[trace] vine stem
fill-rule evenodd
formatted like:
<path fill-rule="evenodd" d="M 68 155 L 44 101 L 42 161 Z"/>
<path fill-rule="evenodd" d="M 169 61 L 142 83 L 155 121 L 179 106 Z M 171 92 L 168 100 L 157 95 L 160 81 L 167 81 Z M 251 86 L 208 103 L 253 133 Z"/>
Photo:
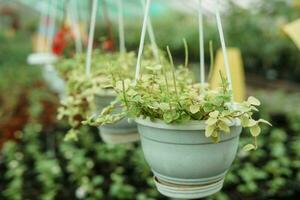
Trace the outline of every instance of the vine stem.
<path fill-rule="evenodd" d="M 128 111 L 129 109 L 128 102 L 126 97 L 126 93 L 125 88 L 126 90 L 125 85 L 125 83 L 123 79 L 122 81 L 122 85 L 123 93 L 122 91 L 123 95 L 124 101 L 127 108 Z"/>
<path fill-rule="evenodd" d="M 177 98 L 178 100 L 178 94 L 176 80 L 175 74 L 174 70 L 175 70 L 174 64 L 171 52 L 170 51 L 169 46 L 167 46 L 167 50 L 169 57 L 172 69 L 172 75 L 174 87 Z"/>

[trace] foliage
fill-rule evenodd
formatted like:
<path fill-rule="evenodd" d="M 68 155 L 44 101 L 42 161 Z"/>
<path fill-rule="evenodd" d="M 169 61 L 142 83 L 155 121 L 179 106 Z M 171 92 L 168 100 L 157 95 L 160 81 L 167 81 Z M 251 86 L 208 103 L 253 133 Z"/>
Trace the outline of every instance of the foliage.
<path fill-rule="evenodd" d="M 84 199 L 93 200 L 103 199 L 108 200 L 130 200 L 134 199 L 143 200 L 165 200 L 169 198 L 161 196 L 156 190 L 152 178 L 151 172 L 144 159 L 139 145 L 109 145 L 102 143 L 99 138 L 97 129 L 89 129 L 82 127 L 79 136 L 79 142 L 63 142 L 64 132 L 68 127 L 63 124 L 56 124 L 55 129 L 48 133 L 41 125 L 34 123 L 29 123 L 25 128 L 19 142 L 7 142 L 2 155 L 2 163 L 0 163 L 0 173 L 5 175 L 0 177 L 0 187 L 3 191 L 0 195 L 0 199 L 8 200 L 21 199 L 40 199 L 45 198 L 57 200 L 61 199 L 70 200 Z M 212 200 L 221 200 L 228 199 L 245 200 L 258 199 L 263 200 L 272 199 L 277 200 L 296 199 L 300 193 L 299 154 L 300 142 L 298 132 L 300 118 L 299 113 L 286 112 L 278 109 L 275 114 L 265 100 L 271 94 L 259 93 L 258 95 L 263 103 L 261 115 L 271 121 L 274 127 L 264 127 L 259 142 L 260 148 L 250 153 L 239 150 L 238 156 L 225 180 L 225 185 L 221 192 L 207 199 Z M 288 104 L 290 96 L 286 94 L 280 95 L 272 95 L 273 101 L 280 103 L 282 95 Z M 251 140 L 244 135 L 249 131 L 243 131 L 240 147 L 246 144 Z M 53 188 L 52 182 L 56 182 Z"/>
<path fill-rule="evenodd" d="M 73 60 L 68 59 L 58 66 L 58 68 L 67 81 L 67 91 L 66 98 L 62 100 L 61 105 L 58 111 L 59 112 L 58 119 L 67 118 L 72 128 L 67 134 L 66 139 L 76 139 L 79 127 L 81 126 L 81 121 L 87 116 L 92 114 L 95 105 L 94 102 L 95 96 L 107 93 L 114 96 L 114 93 L 110 93 L 110 88 L 113 88 L 116 81 L 122 79 L 127 78 L 131 76 L 130 69 L 134 64 L 135 60 L 135 56 L 134 53 L 128 53 L 123 55 L 119 54 L 103 53 L 95 52 L 93 56 L 93 61 L 90 75 L 85 75 L 85 57 L 78 57 Z"/>
<path fill-rule="evenodd" d="M 246 101 L 242 103 L 232 103 L 231 92 L 228 88 L 228 84 L 225 78 L 220 74 L 222 78 L 222 87 L 214 90 L 199 84 L 193 84 L 187 81 L 191 79 L 187 66 L 184 67 L 180 66 L 177 71 L 174 68 L 172 57 L 168 48 L 170 58 L 171 68 L 160 65 L 150 65 L 146 67 L 147 71 L 137 80 L 132 82 L 128 79 L 116 82 L 115 90 L 118 95 L 118 100 L 121 102 L 122 112 L 117 114 L 111 114 L 112 110 L 119 104 L 113 103 L 105 109 L 102 112 L 98 118 L 90 117 L 85 123 L 97 126 L 104 124 L 109 124 L 114 123 L 126 116 L 133 119 L 141 117 L 145 118 L 149 118 L 153 121 L 158 119 L 162 120 L 166 123 L 184 123 L 193 120 L 199 121 L 204 120 L 207 126 L 205 133 L 206 137 L 212 138 L 214 142 L 219 142 L 221 132 L 230 133 L 230 126 L 236 124 L 236 120 L 239 120 L 242 126 L 249 128 L 254 140 L 254 144 L 247 144 L 244 149 L 251 150 L 257 148 L 257 138 L 261 132 L 260 123 L 271 124 L 264 119 L 254 120 L 252 116 L 255 111 L 259 111 L 255 108 L 261 104 L 256 98 L 251 97 Z"/>
<path fill-rule="evenodd" d="M 117 94 L 112 89 L 114 88 L 117 81 L 129 78 L 133 78 L 135 69 L 136 60 L 134 52 L 129 52 L 124 54 L 118 53 L 109 53 L 101 52 L 96 50 L 93 54 L 91 72 L 89 76 L 85 75 L 85 55 L 77 56 L 73 59 L 61 59 L 56 68 L 67 82 L 67 91 L 66 98 L 62 100 L 61 105 L 58 111 L 59 112 L 58 119 L 68 118 L 67 119 L 72 128 L 66 135 L 66 140 L 76 139 L 82 121 L 95 112 L 96 108 L 95 97 L 106 95 L 113 97 Z M 144 53 L 142 66 L 158 62 L 153 59 L 153 53 L 149 47 L 146 47 Z M 161 63 L 167 63 L 162 52 L 159 52 L 159 58 Z"/>

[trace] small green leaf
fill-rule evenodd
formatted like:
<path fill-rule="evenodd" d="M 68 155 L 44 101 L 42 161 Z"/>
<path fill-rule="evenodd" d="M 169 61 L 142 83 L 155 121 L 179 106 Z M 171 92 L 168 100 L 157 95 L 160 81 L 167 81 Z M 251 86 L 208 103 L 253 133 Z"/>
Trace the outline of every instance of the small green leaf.
<path fill-rule="evenodd" d="M 271 126 L 273 125 L 269 122 L 263 119 L 259 119 L 258 122 L 268 124 L 270 126 Z"/>
<path fill-rule="evenodd" d="M 242 115 L 240 119 L 241 121 L 242 126 L 244 127 L 248 127 L 249 123 L 249 117 L 245 115 Z"/>
<path fill-rule="evenodd" d="M 172 114 L 169 112 L 167 112 L 163 114 L 163 118 L 166 123 L 171 123 L 173 120 Z"/>
<path fill-rule="evenodd" d="M 259 100 L 252 96 L 250 96 L 247 101 L 248 102 L 252 105 L 259 106 L 261 104 Z"/>
<path fill-rule="evenodd" d="M 220 141 L 220 137 L 216 131 L 215 131 L 212 136 L 211 139 L 212 139 L 214 143 L 219 143 Z"/>
<path fill-rule="evenodd" d="M 229 124 L 231 123 L 231 120 L 225 117 L 221 117 L 220 120 L 228 125 Z"/>
<path fill-rule="evenodd" d="M 208 119 L 207 119 L 205 123 L 208 125 L 210 125 L 210 126 L 215 124 L 218 120 L 214 118 L 210 118 Z"/>
<path fill-rule="evenodd" d="M 220 129 L 221 130 L 225 132 L 226 133 L 230 133 L 230 129 L 228 125 L 225 123 L 221 121 L 218 125 L 218 126 Z"/>
<path fill-rule="evenodd" d="M 251 135 L 254 137 L 257 137 L 261 132 L 261 128 L 257 125 L 256 125 L 250 128 Z"/>
<path fill-rule="evenodd" d="M 249 121 L 247 125 L 247 127 L 252 127 L 256 125 L 257 125 L 258 122 L 252 119 L 249 119 Z"/>
<path fill-rule="evenodd" d="M 206 113 L 207 111 L 207 113 L 212 111 L 213 109 L 213 105 L 208 103 L 206 103 L 203 108 Z"/>
<path fill-rule="evenodd" d="M 147 66 L 146 68 L 149 70 L 154 71 L 158 71 L 162 69 L 162 65 L 156 65 L 152 66 Z"/>
<path fill-rule="evenodd" d="M 252 144 L 248 144 L 244 146 L 243 149 L 245 151 L 250 151 L 256 149 L 256 147 Z"/>
<path fill-rule="evenodd" d="M 72 129 L 68 131 L 64 138 L 65 141 L 77 141 L 78 139 L 78 135 L 79 131 L 74 129 Z"/>
<path fill-rule="evenodd" d="M 160 103 L 159 106 L 162 111 L 166 111 L 170 109 L 170 107 L 168 103 Z"/>
<path fill-rule="evenodd" d="M 191 113 L 194 114 L 198 112 L 199 112 L 200 109 L 198 105 L 191 105 L 190 108 L 189 108 Z"/>
<path fill-rule="evenodd" d="M 118 91 L 122 91 L 123 89 L 122 81 L 118 81 L 116 84 L 115 89 Z"/>
<path fill-rule="evenodd" d="M 212 112 L 208 115 L 213 118 L 217 118 L 219 114 L 219 111 L 215 111 L 213 112 Z"/>
<path fill-rule="evenodd" d="M 216 127 L 214 126 L 207 126 L 205 132 L 205 136 L 207 137 L 211 137 L 211 136 L 213 133 Z"/>

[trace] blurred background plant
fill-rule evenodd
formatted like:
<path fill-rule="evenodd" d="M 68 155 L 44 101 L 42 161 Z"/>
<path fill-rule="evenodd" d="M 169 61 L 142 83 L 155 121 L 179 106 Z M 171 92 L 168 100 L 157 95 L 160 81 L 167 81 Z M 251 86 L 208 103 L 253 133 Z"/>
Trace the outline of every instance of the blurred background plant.
<path fill-rule="evenodd" d="M 22 17 L 20 27 L 13 34 L 0 30 L 0 37 L 0 160 L 0 199 L 9 200 L 38 199 L 45 200 L 73 199 L 97 200 L 101 199 L 110 200 L 162 200 L 167 198 L 160 195 L 155 189 L 151 173 L 144 160 L 139 144 L 113 146 L 104 144 L 98 135 L 98 129 L 82 127 L 79 142 L 64 142 L 63 137 L 68 127 L 66 122 L 56 120 L 58 101 L 57 95 L 49 89 L 42 79 L 40 68 L 27 66 L 26 57 L 31 52 L 30 39 L 33 29 L 32 20 L 24 21 Z M 257 96 L 262 102 L 261 116 L 272 123 L 274 127 L 265 127 L 259 143 L 260 149 L 248 154 L 240 150 L 227 178 L 223 191 L 207 199 L 214 200 L 230 200 L 274 199 L 278 200 L 297 199 L 300 194 L 300 96 L 298 83 L 300 79 L 300 57 L 295 45 L 282 34 L 280 27 L 287 22 L 300 17 L 299 8 L 293 7 L 286 1 L 263 1 L 253 6 L 251 10 L 232 4 L 224 17 L 224 26 L 226 30 L 227 44 L 241 48 L 248 80 L 248 94 Z M 186 37 L 189 44 L 191 62 L 198 62 L 198 45 L 192 45 L 198 43 L 197 22 L 196 16 L 168 11 L 163 20 L 154 16 L 153 21 L 159 46 L 163 48 L 168 44 L 174 52 L 178 61 L 183 59 L 181 38 Z M 136 49 L 139 39 L 140 27 L 133 22 L 126 25 L 126 40 L 128 49 Z M 218 41 L 215 26 L 208 18 L 206 22 L 206 42 L 210 39 Z M 241 146 L 250 141 L 242 133 Z M 97 31 L 98 39 L 106 33 Z M 103 30 L 100 24 L 96 30 Z M 16 4 L 18 9 L 22 9 L 21 5 Z M 291 87 L 290 82 L 295 82 Z"/>

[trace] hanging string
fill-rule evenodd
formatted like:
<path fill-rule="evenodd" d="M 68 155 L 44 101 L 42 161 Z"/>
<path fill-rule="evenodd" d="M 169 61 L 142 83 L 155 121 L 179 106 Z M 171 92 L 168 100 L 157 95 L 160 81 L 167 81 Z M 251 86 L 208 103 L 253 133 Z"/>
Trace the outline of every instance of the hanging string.
<path fill-rule="evenodd" d="M 199 49 L 200 57 L 200 81 L 203 86 L 205 82 L 205 65 L 204 48 L 204 39 L 203 22 L 203 15 L 202 0 L 198 0 L 198 9 L 199 27 L 199 43 L 200 51 Z"/>
<path fill-rule="evenodd" d="M 219 1 L 217 1 L 216 10 L 216 15 L 217 25 L 219 33 L 222 49 L 223 54 L 224 62 L 226 72 L 227 80 L 228 78 L 229 88 L 232 93 L 232 82 L 230 68 L 229 64 L 227 51 L 225 41 L 224 34 L 221 21 L 219 8 L 218 3 L 219 5 Z M 232 95 L 233 97 L 233 92 Z"/>
<path fill-rule="evenodd" d="M 93 0 L 92 8 L 92 12 L 90 26 L 88 42 L 87 54 L 86 61 L 86 76 L 89 77 L 90 75 L 91 62 L 92 56 L 92 52 L 93 44 L 94 34 L 96 22 L 97 10 L 98 4 L 98 0 Z"/>
<path fill-rule="evenodd" d="M 75 45 L 77 55 L 82 53 L 82 46 L 81 35 L 79 25 L 77 6 L 77 0 L 75 0 L 73 3 L 69 2 L 69 7 L 68 12 L 71 19 L 71 22 L 72 32 L 74 32 L 75 40 Z"/>
<path fill-rule="evenodd" d="M 136 68 L 135 80 L 137 80 L 139 79 L 141 63 L 141 59 L 143 51 L 145 39 L 146 30 L 147 26 L 148 19 L 150 6 L 151 2 L 151 0 L 147 0 L 144 17 L 142 29 L 140 43 L 139 48 L 137 61 Z"/>
<path fill-rule="evenodd" d="M 125 55 L 124 54 L 126 53 L 125 42 L 124 24 L 123 5 L 123 0 L 118 0 L 118 17 L 119 33 L 119 42 L 120 48 L 119 46 L 121 54 Z"/>
<path fill-rule="evenodd" d="M 151 22 L 151 18 L 152 17 L 148 16 L 147 29 L 150 40 L 151 46 L 152 51 L 155 58 L 158 63 L 160 63 L 160 60 L 159 53 L 156 41 L 155 35 L 153 29 L 153 27 Z M 145 0 L 141 0 L 141 2 L 145 13 Z"/>

